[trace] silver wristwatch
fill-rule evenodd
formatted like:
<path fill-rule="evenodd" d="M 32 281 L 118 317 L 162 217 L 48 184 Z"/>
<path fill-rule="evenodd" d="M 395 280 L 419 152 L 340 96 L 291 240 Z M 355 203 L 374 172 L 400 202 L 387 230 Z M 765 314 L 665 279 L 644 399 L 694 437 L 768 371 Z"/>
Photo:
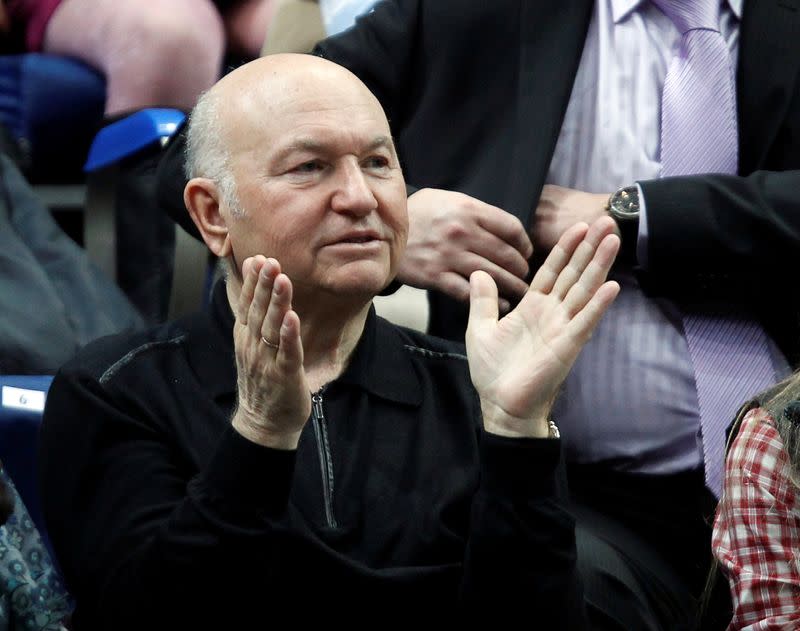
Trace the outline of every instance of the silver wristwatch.
<path fill-rule="evenodd" d="M 638 240 L 640 208 L 639 189 L 637 185 L 622 187 L 609 197 L 605 210 L 616 222 L 621 240 L 621 249 L 617 259 L 633 265 L 636 261 L 636 245 Z"/>
<path fill-rule="evenodd" d="M 637 185 L 622 187 L 610 196 L 606 206 L 606 211 L 620 224 L 624 222 L 638 222 L 640 210 L 639 194 Z"/>

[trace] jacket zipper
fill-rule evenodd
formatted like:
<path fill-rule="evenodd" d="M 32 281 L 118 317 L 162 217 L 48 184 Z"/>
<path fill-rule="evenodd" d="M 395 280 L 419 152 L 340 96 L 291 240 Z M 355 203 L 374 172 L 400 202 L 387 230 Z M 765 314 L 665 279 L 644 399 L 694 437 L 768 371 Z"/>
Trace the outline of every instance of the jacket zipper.
<path fill-rule="evenodd" d="M 317 443 L 321 469 L 324 506 L 327 526 L 331 528 L 337 527 L 333 506 L 334 481 L 331 455 L 326 422 L 323 407 L 323 388 L 312 395 L 312 422 Z"/>

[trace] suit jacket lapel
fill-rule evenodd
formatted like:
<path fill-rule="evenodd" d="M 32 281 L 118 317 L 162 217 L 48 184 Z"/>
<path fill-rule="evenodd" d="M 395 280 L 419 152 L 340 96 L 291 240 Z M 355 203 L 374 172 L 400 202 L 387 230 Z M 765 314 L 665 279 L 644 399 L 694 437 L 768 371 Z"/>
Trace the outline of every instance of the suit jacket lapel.
<path fill-rule="evenodd" d="M 506 209 L 521 219 L 524 225 L 529 226 L 533 210 L 538 201 L 556 144 L 579 64 L 594 2 L 590 0 L 566 0 L 538 2 L 520 0 L 520 70 L 515 127 L 517 135 L 513 161 L 514 169 L 507 196 Z"/>
<path fill-rule="evenodd" d="M 778 168 L 781 166 L 767 164 L 768 151 L 774 144 L 787 108 L 795 93 L 793 86 L 800 71 L 800 0 L 748 0 L 744 6 L 740 34 L 739 58 L 737 72 L 737 100 L 740 143 L 739 172 L 745 175 L 762 168 Z"/>

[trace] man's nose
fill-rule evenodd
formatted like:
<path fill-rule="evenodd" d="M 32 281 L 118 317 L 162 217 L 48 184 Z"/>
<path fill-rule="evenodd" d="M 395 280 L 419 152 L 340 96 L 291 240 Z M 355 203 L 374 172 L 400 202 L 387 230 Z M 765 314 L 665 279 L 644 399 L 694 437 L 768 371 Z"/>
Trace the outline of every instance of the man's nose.
<path fill-rule="evenodd" d="M 377 201 L 368 182 L 367 177 L 358 163 L 354 161 L 347 161 L 341 169 L 336 181 L 336 188 L 331 199 L 331 207 L 335 212 L 352 214 L 358 216 L 364 216 L 377 209 Z"/>

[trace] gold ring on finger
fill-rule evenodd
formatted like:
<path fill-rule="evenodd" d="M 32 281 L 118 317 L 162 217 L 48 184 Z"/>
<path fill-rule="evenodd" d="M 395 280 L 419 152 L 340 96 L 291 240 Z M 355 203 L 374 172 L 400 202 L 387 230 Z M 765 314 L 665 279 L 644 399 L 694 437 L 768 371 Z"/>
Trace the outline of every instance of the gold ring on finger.
<path fill-rule="evenodd" d="M 261 341 L 267 346 L 274 349 L 279 349 L 279 344 L 272 342 L 265 337 L 261 335 Z"/>

